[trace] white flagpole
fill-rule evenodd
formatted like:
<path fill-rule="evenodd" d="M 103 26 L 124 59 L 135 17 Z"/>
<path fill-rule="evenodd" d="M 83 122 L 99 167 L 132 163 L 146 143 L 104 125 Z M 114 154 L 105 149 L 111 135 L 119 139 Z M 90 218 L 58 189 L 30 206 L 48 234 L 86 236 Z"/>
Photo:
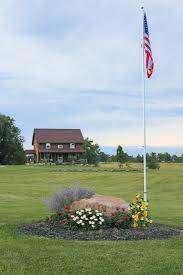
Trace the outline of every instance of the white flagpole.
<path fill-rule="evenodd" d="M 146 155 L 147 150 L 146 149 L 146 93 L 145 76 L 145 67 L 144 50 L 144 7 L 142 7 L 143 21 L 143 29 L 142 46 L 142 56 L 143 54 L 142 60 L 143 64 L 142 65 L 142 72 L 143 90 L 143 144 L 143 156 L 144 174 L 144 201 L 147 202 L 147 178 Z"/>

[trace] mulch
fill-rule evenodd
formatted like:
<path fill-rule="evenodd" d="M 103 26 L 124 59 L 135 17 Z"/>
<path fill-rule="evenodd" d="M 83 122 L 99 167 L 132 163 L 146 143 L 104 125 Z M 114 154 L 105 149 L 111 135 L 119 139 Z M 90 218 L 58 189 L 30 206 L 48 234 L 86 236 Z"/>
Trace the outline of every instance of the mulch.
<path fill-rule="evenodd" d="M 134 173 L 138 172 L 141 173 L 144 171 L 141 169 L 131 169 L 133 168 L 127 169 L 100 169 L 102 168 L 98 169 L 82 168 L 84 169 L 61 169 L 51 170 L 48 172 L 53 173 L 65 173 L 69 172 L 76 173 L 74 172 L 79 173 L 102 173 L 107 172 L 112 173 L 110 172 L 119 173 L 123 173 L 128 172 L 126 173 L 130 172 L 131 173 L 136 172 Z"/>
<path fill-rule="evenodd" d="M 70 240 L 86 240 L 90 241 L 107 240 L 144 240 L 163 239 L 167 239 L 182 234 L 182 230 L 165 225 L 154 223 L 149 226 L 149 227 L 141 229 L 136 229 L 132 228 L 128 229 L 107 228 L 98 230 L 84 231 L 72 230 L 65 227 L 58 223 L 51 224 L 46 222 L 40 222 L 36 223 L 24 225 L 19 229 L 19 233 L 28 235 L 32 235 L 40 237 L 55 238 Z"/>

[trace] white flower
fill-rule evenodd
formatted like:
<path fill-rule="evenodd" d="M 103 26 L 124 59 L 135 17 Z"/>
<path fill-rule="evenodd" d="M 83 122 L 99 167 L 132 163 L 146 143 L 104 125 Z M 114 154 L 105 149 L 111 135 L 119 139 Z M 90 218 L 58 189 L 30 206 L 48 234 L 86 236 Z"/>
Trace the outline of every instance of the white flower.
<path fill-rule="evenodd" d="M 97 213 L 100 211 L 96 210 L 94 211 Z"/>
<path fill-rule="evenodd" d="M 76 211 L 76 214 L 81 215 L 83 214 L 79 211 Z"/>
<path fill-rule="evenodd" d="M 99 224 L 102 225 L 102 222 L 100 220 Z"/>
<path fill-rule="evenodd" d="M 92 221 L 89 221 L 89 224 L 92 224 Z"/>
<path fill-rule="evenodd" d="M 81 223 L 82 226 L 86 224 L 85 223 Z"/>
<path fill-rule="evenodd" d="M 92 218 L 94 217 L 90 217 L 90 220 L 94 219 Z"/>
<path fill-rule="evenodd" d="M 83 208 L 82 210 L 81 208 L 80 212 L 84 212 Z"/>
<path fill-rule="evenodd" d="M 95 228 L 95 225 L 92 225 L 92 228 Z"/>
<path fill-rule="evenodd" d="M 100 216 L 100 213 L 97 213 L 96 216 Z"/>
<path fill-rule="evenodd" d="M 91 224 L 95 224 L 94 220 L 93 222 L 92 220 Z"/>
<path fill-rule="evenodd" d="M 93 220 L 98 221 L 98 219 L 96 218 Z"/>
<path fill-rule="evenodd" d="M 74 218 L 76 216 L 72 215 L 71 214 L 71 218 Z"/>
<path fill-rule="evenodd" d="M 96 216 L 95 215 L 91 216 L 93 217 L 94 220 Z"/>
<path fill-rule="evenodd" d="M 101 217 L 102 215 L 102 213 L 98 213 L 100 214 Z"/>
<path fill-rule="evenodd" d="M 89 212 L 89 214 L 92 214 L 92 212 Z"/>
<path fill-rule="evenodd" d="M 73 221 L 76 221 L 77 220 L 75 216 L 73 219 Z"/>

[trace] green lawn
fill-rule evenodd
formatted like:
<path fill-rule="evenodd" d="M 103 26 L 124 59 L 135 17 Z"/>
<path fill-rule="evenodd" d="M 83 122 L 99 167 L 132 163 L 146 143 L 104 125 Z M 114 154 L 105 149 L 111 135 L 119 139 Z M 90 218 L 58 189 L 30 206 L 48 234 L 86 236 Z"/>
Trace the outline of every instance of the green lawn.
<path fill-rule="evenodd" d="M 183 274 L 183 236 L 161 241 L 120 241 L 116 242 L 108 241 L 87 242 L 81 241 L 67 241 L 52 239 L 24 236 L 17 233 L 17 227 L 22 224 L 42 219 L 49 213 L 43 203 L 43 199 L 54 191 L 65 185 L 79 182 L 84 186 L 93 186 L 97 193 L 121 197 L 128 201 L 132 199 L 136 193 L 142 192 L 143 184 L 143 174 L 138 172 L 134 173 L 95 172 L 91 173 L 69 172 L 64 173 L 50 172 L 54 170 L 64 168 L 58 167 L 36 167 L 15 166 L 11 167 L 0 167 L 0 274 L 96 274 Z M 151 212 L 154 221 L 175 226 L 183 227 L 183 164 L 164 164 L 159 171 L 150 171 L 148 174 L 148 187 Z"/>

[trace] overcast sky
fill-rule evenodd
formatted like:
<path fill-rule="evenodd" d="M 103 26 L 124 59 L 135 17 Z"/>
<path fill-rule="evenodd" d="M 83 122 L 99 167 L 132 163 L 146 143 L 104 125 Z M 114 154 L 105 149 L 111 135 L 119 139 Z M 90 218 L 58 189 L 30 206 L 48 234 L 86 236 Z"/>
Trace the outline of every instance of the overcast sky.
<path fill-rule="evenodd" d="M 26 140 L 25 146 L 30 148 L 33 128 L 82 128 L 85 137 L 89 136 L 102 145 L 142 145 L 142 57 L 141 44 L 142 26 L 141 1 L 133 0 L 124 1 L 118 0 L 16 0 L 2 0 L 0 11 L 0 112 L 14 117 L 18 126 L 22 129 L 22 133 Z M 158 146 L 183 146 L 183 129 L 182 125 L 183 105 L 183 55 L 182 51 L 183 45 L 182 35 L 183 31 L 183 0 L 147 0 L 145 4 L 155 65 L 155 70 L 151 79 L 146 81 L 147 93 L 148 144 Z"/>

